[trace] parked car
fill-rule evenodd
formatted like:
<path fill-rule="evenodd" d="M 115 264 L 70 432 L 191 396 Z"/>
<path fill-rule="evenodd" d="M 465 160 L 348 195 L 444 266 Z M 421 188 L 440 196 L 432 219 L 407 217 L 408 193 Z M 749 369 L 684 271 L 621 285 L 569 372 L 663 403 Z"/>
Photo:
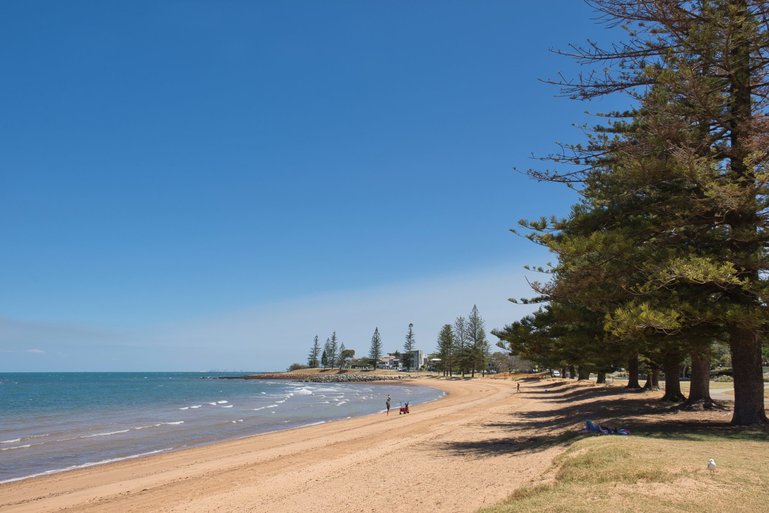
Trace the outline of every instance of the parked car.
<path fill-rule="evenodd" d="M 561 377 L 561 375 L 560 371 L 556 370 L 552 370 L 551 373 L 552 377 Z"/>

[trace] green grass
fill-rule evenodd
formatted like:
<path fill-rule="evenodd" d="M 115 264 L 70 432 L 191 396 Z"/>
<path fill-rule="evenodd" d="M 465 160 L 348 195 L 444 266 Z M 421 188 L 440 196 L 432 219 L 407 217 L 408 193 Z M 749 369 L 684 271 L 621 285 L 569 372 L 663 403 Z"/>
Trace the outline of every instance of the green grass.
<path fill-rule="evenodd" d="M 769 510 L 769 437 L 766 430 L 725 434 L 705 434 L 676 438 L 660 438 L 640 436 L 590 436 L 579 440 L 555 460 L 553 469 L 540 483 L 518 490 L 504 503 L 480 511 L 484 513 L 553 513 L 557 512 L 586 513 L 648 512 L 653 513 L 752 513 Z M 707 471 L 706 465 L 709 458 L 714 458 L 719 466 L 715 472 Z"/>

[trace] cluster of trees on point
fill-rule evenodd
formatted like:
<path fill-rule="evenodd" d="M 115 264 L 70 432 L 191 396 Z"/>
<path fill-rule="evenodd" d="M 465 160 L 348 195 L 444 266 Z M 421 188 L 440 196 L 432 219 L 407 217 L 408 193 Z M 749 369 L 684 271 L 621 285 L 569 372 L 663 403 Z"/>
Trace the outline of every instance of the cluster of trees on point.
<path fill-rule="evenodd" d="M 308 366 L 311 368 L 316 368 L 320 366 L 324 368 L 333 368 L 338 367 L 340 370 L 354 358 L 355 350 L 345 348 L 344 343 L 340 343 L 337 338 L 335 330 L 331 336 L 327 339 L 322 349 L 320 347 L 318 334 L 315 336 L 313 345 L 308 356 Z"/>
<path fill-rule="evenodd" d="M 451 376 L 458 373 L 464 376 L 469 373 L 474 377 L 476 371 L 485 372 L 490 358 L 490 347 L 485 335 L 484 322 L 479 313 L 476 305 L 474 305 L 468 317 L 460 316 L 455 320 L 454 324 L 445 324 L 440 331 L 438 338 L 438 344 L 436 356 L 440 359 L 439 368 L 445 376 Z"/>
<path fill-rule="evenodd" d="M 475 376 L 476 371 L 485 372 L 492 361 L 489 342 L 486 337 L 484 322 L 475 304 L 469 315 L 457 317 L 454 323 L 444 325 L 439 333 L 437 352 L 429 356 L 439 359 L 437 367 L 446 377 L 458 374 Z M 355 350 L 345 348 L 344 344 L 339 342 L 335 331 L 321 348 L 317 334 L 307 358 L 307 368 L 342 368 L 354 362 L 357 366 L 364 367 L 377 368 L 385 355 L 381 336 L 377 326 L 372 336 L 368 356 L 354 360 Z M 422 362 L 412 361 L 416 350 L 416 342 L 413 327 L 413 323 L 409 323 L 405 337 L 402 352 L 396 351 L 389 354 L 398 358 L 403 368 L 410 370 L 418 369 Z M 303 368 L 301 364 L 292 364 L 291 370 Z"/>
<path fill-rule="evenodd" d="M 307 364 L 309 368 L 342 368 L 351 364 L 355 355 L 355 350 L 345 348 L 344 343 L 339 343 L 335 330 L 321 349 L 319 342 L 319 337 L 316 335 L 308 357 Z M 368 357 L 362 357 L 355 362 L 359 365 L 365 367 L 377 368 L 383 356 L 382 340 L 377 326 L 372 336 Z M 402 364 L 407 370 L 411 370 L 418 362 L 412 361 L 413 353 L 416 349 L 416 344 L 413 329 L 413 323 L 409 323 L 402 354 L 396 350 L 393 354 L 399 357 Z M 297 369 L 303 367 L 295 363 L 292 368 Z"/>
<path fill-rule="evenodd" d="M 664 400 L 712 406 L 709 390 L 710 358 L 714 344 L 727 344 L 732 359 L 735 398 L 732 425 L 766 424 L 762 365 L 766 359 L 769 219 L 769 115 L 769 2 L 753 0 L 634 0 L 590 0 L 606 24 L 627 29 L 627 38 L 604 48 L 593 42 L 560 52 L 601 71 L 589 71 L 573 79 L 553 80 L 569 98 L 584 100 L 624 92 L 633 101 L 630 110 L 605 114 L 603 124 L 588 130 L 587 143 L 562 147 L 564 151 L 550 157 L 555 165 L 548 171 L 528 171 L 535 179 L 563 183 L 577 191 L 581 198 L 566 218 L 520 221 L 528 238 L 558 255 L 557 263 L 540 270 L 551 275 L 546 281 L 532 284 L 537 296 L 524 301 L 545 304 L 534 314 L 494 332 L 508 350 L 550 368 L 576 367 L 579 377 L 595 371 L 601 380 L 606 372 L 624 366 L 630 373 L 629 387 L 639 387 L 639 361 L 646 366 L 652 387 L 662 369 L 666 382 Z M 678 379 L 681 362 L 687 355 L 691 360 L 691 385 L 688 400 L 682 393 Z"/>

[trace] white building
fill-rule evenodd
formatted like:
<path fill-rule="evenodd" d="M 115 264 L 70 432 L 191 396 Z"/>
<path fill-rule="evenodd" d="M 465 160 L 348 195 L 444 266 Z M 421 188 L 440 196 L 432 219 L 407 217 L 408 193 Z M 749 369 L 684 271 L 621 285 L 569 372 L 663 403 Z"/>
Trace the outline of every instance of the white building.
<path fill-rule="evenodd" d="M 410 352 L 411 357 L 410 360 L 410 369 L 406 370 L 418 370 L 427 365 L 426 357 L 423 351 L 419 350 L 414 350 Z"/>

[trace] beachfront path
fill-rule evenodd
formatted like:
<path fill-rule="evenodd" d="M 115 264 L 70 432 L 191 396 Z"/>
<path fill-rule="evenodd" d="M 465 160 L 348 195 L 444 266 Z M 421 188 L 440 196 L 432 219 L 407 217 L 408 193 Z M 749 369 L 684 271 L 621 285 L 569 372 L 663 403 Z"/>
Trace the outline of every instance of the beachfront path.
<path fill-rule="evenodd" d="M 514 381 L 487 379 L 466 380 L 422 379 L 414 382 L 443 389 L 450 394 L 444 399 L 413 407 L 411 415 L 398 415 L 397 407 L 387 416 L 380 414 L 265 435 L 18 482 L 0 485 L 0 513 L 13 512 L 251 512 L 255 511 L 296 512 L 409 512 L 418 511 L 471 512 L 499 501 L 546 471 L 561 447 L 526 449 L 527 440 L 541 433 L 533 433 L 530 427 L 516 427 L 515 417 L 548 408 L 525 392 L 516 395 Z"/>

